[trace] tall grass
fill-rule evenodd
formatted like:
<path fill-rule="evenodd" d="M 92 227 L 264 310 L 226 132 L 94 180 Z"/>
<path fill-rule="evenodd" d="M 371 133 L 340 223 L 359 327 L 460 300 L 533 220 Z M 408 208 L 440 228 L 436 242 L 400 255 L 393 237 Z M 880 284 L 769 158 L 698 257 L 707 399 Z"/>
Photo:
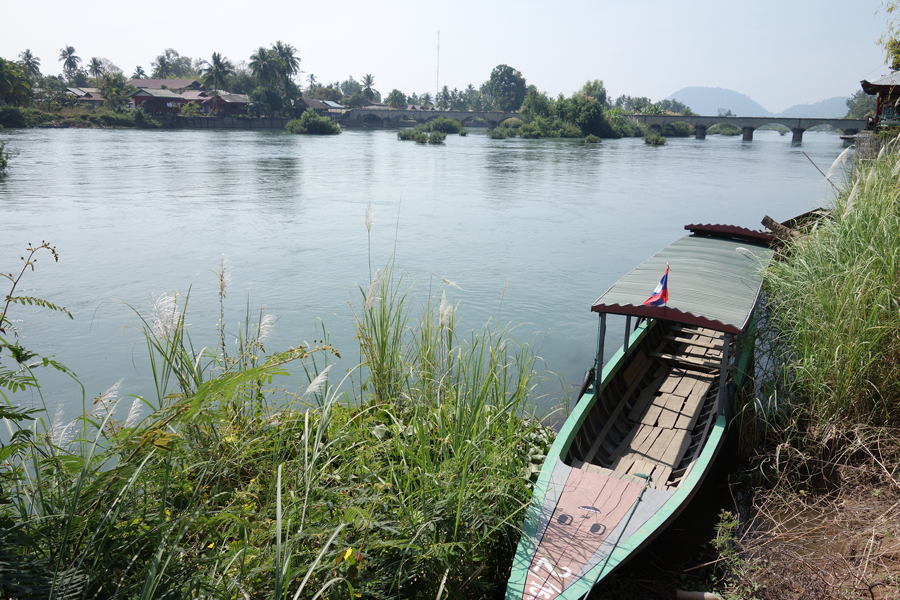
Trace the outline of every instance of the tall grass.
<path fill-rule="evenodd" d="M 897 422 L 900 417 L 900 236 L 900 156 L 894 143 L 874 161 L 859 161 L 835 200 L 830 218 L 821 221 L 806 236 L 790 244 L 781 259 L 772 263 L 766 278 L 769 318 L 775 334 L 776 351 L 780 351 L 787 371 L 783 376 L 793 396 L 808 401 L 812 414 L 823 420 L 843 419 L 867 423 Z"/>
<path fill-rule="evenodd" d="M 530 495 L 531 477 L 550 445 L 552 434 L 529 416 L 537 382 L 537 359 L 527 346 L 516 346 L 503 331 L 488 326 L 481 332 L 459 335 L 453 307 L 444 298 L 416 306 L 404 281 L 387 273 L 363 293 L 356 321 L 363 363 L 337 384 L 327 385 L 329 346 L 300 345 L 283 352 L 264 352 L 265 314 L 232 336 L 233 348 L 227 350 L 224 327 L 216 349 L 193 349 L 185 324 L 186 297 L 163 298 L 154 313 L 140 319 L 158 388 L 154 399 L 134 398 L 127 419 L 117 408 L 116 389 L 100 397 L 73 421 L 42 419 L 27 427 L 6 419 L 8 430 L 21 443 L 4 445 L 0 457 L 0 594 L 63 598 L 313 598 L 481 597 L 502 592 L 517 542 L 521 513 Z M 284 393 L 287 362 L 300 361 L 309 383 L 294 393 Z M 141 420 L 135 407 L 151 411 Z M 220 276 L 220 293 L 224 295 L 224 267 Z"/>

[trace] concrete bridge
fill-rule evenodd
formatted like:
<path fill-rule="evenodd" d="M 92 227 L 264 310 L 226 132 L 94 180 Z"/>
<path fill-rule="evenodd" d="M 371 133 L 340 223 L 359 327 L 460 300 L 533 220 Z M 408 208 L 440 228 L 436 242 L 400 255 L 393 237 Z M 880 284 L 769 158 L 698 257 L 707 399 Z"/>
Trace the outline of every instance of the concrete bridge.
<path fill-rule="evenodd" d="M 791 129 L 793 134 L 792 141 L 798 143 L 802 141 L 803 131 L 818 125 L 832 125 L 846 135 L 852 135 L 857 133 L 865 127 L 867 121 L 858 119 L 832 118 L 802 118 L 768 117 L 683 116 L 657 115 L 634 115 L 629 118 L 645 123 L 655 132 L 659 133 L 666 124 L 677 122 L 684 122 L 695 127 L 695 138 L 700 139 L 705 139 L 707 129 L 715 124 L 724 123 L 730 123 L 742 129 L 743 133 L 743 140 L 753 140 L 753 131 L 760 126 L 768 124 L 777 124 L 785 126 Z"/>
<path fill-rule="evenodd" d="M 417 124 L 424 123 L 441 116 L 458 120 L 464 125 L 473 118 L 479 118 L 487 122 L 488 128 L 492 129 L 507 118 L 520 117 L 519 113 L 509 112 L 434 110 L 409 110 L 378 107 L 380 108 L 372 108 L 352 109 L 344 113 L 339 122 L 349 127 L 400 127 L 404 121 L 414 120 Z"/>

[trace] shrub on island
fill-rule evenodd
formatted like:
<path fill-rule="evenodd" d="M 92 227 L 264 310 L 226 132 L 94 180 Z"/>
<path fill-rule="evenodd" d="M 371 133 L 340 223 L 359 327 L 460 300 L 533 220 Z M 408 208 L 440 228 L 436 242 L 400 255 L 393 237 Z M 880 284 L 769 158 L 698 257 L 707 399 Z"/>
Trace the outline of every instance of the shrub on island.
<path fill-rule="evenodd" d="M 299 118 L 289 121 L 285 127 L 289 132 L 296 134 L 325 135 L 335 135 L 341 133 L 340 126 L 333 122 L 330 118 L 317 115 L 312 109 L 307 109 Z"/>

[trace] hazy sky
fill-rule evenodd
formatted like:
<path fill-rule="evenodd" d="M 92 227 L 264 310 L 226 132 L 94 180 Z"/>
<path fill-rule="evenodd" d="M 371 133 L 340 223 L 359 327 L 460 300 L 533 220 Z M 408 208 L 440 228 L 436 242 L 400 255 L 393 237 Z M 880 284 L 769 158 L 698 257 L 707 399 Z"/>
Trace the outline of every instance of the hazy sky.
<path fill-rule="evenodd" d="M 4 25 L 0 43 L 0 57 L 15 60 L 26 47 L 41 60 L 43 73 L 60 74 L 59 49 L 71 44 L 85 63 L 92 57 L 108 58 L 130 75 L 138 64 L 149 73 L 151 61 L 167 47 L 187 56 L 205 58 L 218 51 L 237 64 L 259 48 L 280 40 L 297 47 L 304 79 L 312 72 L 321 83 L 372 74 L 382 95 L 396 87 L 406 93 L 436 91 L 437 33 L 440 29 L 440 84 L 451 87 L 480 86 L 497 64 L 506 63 L 521 71 L 528 83 L 554 95 L 573 92 L 590 79 L 602 78 L 612 97 L 623 94 L 661 99 L 686 86 L 722 87 L 746 94 L 774 113 L 795 105 L 855 93 L 861 79 L 872 79 L 888 72 L 876 40 L 887 27 L 881 0 L 759 0 L 755 2 L 713 1 L 604 0 L 560 2 L 475 0 L 400 2 L 393 0 L 345 0 L 337 2 L 255 1 L 219 0 L 215 2 L 27 1 L 0 0 L 0 12 Z"/>

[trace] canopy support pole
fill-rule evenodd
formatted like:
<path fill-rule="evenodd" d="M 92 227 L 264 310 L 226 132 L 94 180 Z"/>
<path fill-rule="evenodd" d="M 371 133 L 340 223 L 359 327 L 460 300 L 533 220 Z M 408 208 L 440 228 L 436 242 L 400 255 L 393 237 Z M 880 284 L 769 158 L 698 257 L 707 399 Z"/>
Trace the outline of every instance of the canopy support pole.
<path fill-rule="evenodd" d="M 595 368 L 595 390 L 599 391 L 601 383 L 603 379 L 603 368 L 604 348 L 606 329 L 606 313 L 599 313 L 599 318 L 598 347 Z"/>
<path fill-rule="evenodd" d="M 626 360 L 629 352 L 629 346 L 631 323 L 632 319 L 631 315 L 627 315 L 626 318 L 625 334 L 624 339 L 624 353 Z"/>

